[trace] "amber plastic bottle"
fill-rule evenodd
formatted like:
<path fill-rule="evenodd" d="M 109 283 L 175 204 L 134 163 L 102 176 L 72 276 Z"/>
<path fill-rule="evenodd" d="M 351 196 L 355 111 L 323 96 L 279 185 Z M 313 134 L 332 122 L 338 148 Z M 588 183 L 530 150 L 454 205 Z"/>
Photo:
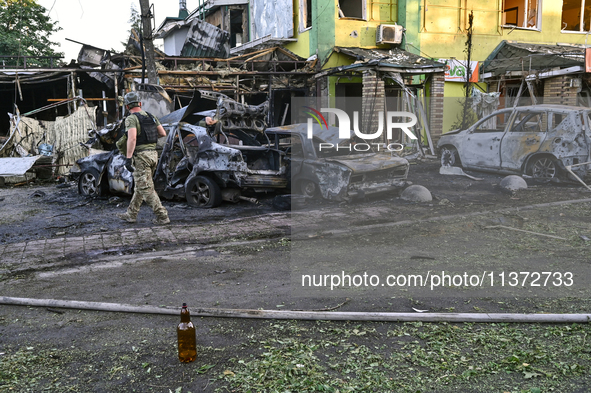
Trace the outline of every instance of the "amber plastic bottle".
<path fill-rule="evenodd" d="M 178 353 L 180 362 L 193 362 L 196 357 L 196 331 L 190 319 L 190 314 L 186 304 L 184 302 L 181 311 L 181 321 L 177 327 L 178 349 Z"/>

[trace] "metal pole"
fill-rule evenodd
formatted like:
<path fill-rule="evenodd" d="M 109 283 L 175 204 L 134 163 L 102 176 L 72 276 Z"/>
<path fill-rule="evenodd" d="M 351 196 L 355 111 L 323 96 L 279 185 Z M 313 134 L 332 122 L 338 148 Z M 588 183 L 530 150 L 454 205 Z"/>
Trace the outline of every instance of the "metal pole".
<path fill-rule="evenodd" d="M 190 313 L 195 316 L 208 317 L 219 317 L 261 319 L 355 321 L 408 322 L 412 321 L 433 322 L 448 322 L 495 323 L 499 322 L 522 323 L 591 323 L 591 314 L 527 314 L 505 313 L 408 313 L 386 312 L 355 312 L 321 311 L 262 310 L 238 309 L 192 308 Z M 180 312 L 178 308 L 166 308 L 150 306 L 136 306 L 124 304 L 48 299 L 39 299 L 7 297 L 1 296 L 0 304 L 13 305 L 77 309 L 116 312 L 172 315 L 177 316 Z"/>
<path fill-rule="evenodd" d="M 104 119 L 103 117 L 104 122 L 104 126 L 107 126 L 107 114 L 108 116 L 107 107 L 107 101 L 105 100 L 103 100 L 103 113 Z M 102 92 L 102 96 L 104 99 L 106 98 L 106 94 L 104 90 Z"/>
<path fill-rule="evenodd" d="M 144 48 L 144 44 L 142 31 L 140 29 L 139 37 L 140 35 L 140 48 L 142 59 L 142 72 L 141 83 L 143 84 L 145 83 L 146 63 Z"/>
<path fill-rule="evenodd" d="M 118 88 L 118 81 L 117 76 L 114 76 L 114 83 L 115 99 L 116 115 L 116 119 L 119 120 L 120 113 L 119 110 Z"/>

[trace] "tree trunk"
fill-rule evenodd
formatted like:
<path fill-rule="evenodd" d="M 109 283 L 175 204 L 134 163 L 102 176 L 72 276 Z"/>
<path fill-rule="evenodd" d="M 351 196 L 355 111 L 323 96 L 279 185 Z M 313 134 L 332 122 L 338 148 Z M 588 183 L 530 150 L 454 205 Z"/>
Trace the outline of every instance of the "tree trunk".
<path fill-rule="evenodd" d="M 148 79 L 148 83 L 157 85 L 158 81 L 155 63 L 155 56 L 154 47 L 152 39 L 151 15 L 150 10 L 149 0 L 139 0 L 140 4 L 143 35 L 146 61 L 145 62 L 145 67 L 147 71 Z"/>

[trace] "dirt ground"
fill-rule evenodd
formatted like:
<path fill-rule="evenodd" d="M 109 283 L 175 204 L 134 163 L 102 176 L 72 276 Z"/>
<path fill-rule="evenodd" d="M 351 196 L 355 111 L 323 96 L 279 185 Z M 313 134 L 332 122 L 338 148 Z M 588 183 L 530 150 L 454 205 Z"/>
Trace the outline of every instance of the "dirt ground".
<path fill-rule="evenodd" d="M 587 287 L 591 225 L 591 193 L 581 185 L 569 183 L 534 184 L 512 195 L 497 187 L 503 176 L 469 172 L 484 180 L 439 175 L 436 160 L 412 163 L 409 180 L 430 189 L 434 201 L 414 204 L 393 195 L 347 204 L 324 203 L 292 212 L 289 222 L 293 235 L 224 239 L 216 243 L 175 245 L 162 243 L 125 251 L 125 255 L 99 255 L 82 260 L 67 269 L 45 269 L 0 277 L 0 295 L 5 296 L 175 307 L 185 302 L 194 307 L 286 310 L 385 311 L 564 313 L 589 313 L 590 298 Z M 176 317 L 0 305 L 0 391 L 155 392 L 263 391 L 474 392 L 585 392 L 591 390 L 591 354 L 588 325 L 526 324 L 479 324 L 292 321 L 209 318 L 196 318 L 199 358 L 192 364 L 179 364 L 176 355 Z M 47 238 L 83 236 L 134 227 L 151 227 L 152 213 L 144 205 L 137 224 L 121 223 L 114 214 L 124 212 L 130 199 L 116 197 L 89 200 L 79 196 L 75 185 L 37 184 L 30 186 L 0 189 L 0 244 L 13 244 Z M 479 272 L 542 271 L 575 271 L 576 285 L 552 291 L 530 287 L 525 290 L 515 287 L 477 289 L 463 286 L 427 293 L 399 287 L 301 288 L 301 275 L 346 271 L 356 275 L 366 272 L 407 274 L 439 270 Z M 165 202 L 174 228 L 193 225 L 213 226 L 229 222 L 246 222 L 257 217 L 274 217 L 273 195 L 261 196 L 258 204 L 243 202 L 208 210 L 191 209 L 183 202 Z"/>
<path fill-rule="evenodd" d="M 99 232 L 106 232 L 124 225 L 116 217 L 116 213 L 124 213 L 130 198 L 113 196 L 90 199 L 78 195 L 76 182 L 58 185 L 47 182 L 12 188 L 0 188 L 0 243 L 10 243 L 57 236 L 77 236 Z M 395 220 L 411 220 L 431 216 L 446 215 L 514 208 L 549 202 L 591 198 L 591 191 L 576 183 L 561 183 L 543 184 L 528 180 L 529 188 L 513 195 L 502 192 L 498 185 L 504 176 L 484 173 L 467 172 L 484 180 L 476 181 L 466 177 L 438 175 L 439 165 L 435 159 L 412 163 L 408 181 L 427 187 L 433 196 L 433 202 L 419 204 L 402 201 L 397 195 L 383 195 L 348 205 L 350 211 L 359 207 L 376 206 L 385 207 L 395 212 Z M 194 209 L 182 201 L 164 201 L 173 224 L 178 225 L 198 223 L 215 223 L 221 220 L 256 216 L 278 211 L 273 207 L 273 194 L 256 194 L 259 203 L 255 204 L 244 201 L 237 204 L 226 202 L 218 209 Z M 152 211 L 144 205 L 135 226 L 143 227 L 152 226 Z M 375 217 L 364 220 L 356 217 L 355 226 L 378 222 Z M 329 210 L 335 208 L 334 203 L 320 202 L 316 208 Z M 389 216 L 383 220 L 392 220 Z"/>

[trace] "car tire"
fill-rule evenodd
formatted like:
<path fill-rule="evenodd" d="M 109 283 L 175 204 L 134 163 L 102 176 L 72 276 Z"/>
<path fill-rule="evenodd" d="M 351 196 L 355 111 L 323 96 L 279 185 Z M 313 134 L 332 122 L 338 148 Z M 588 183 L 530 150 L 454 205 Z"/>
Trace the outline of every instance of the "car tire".
<path fill-rule="evenodd" d="M 536 157 L 530 162 L 529 167 L 529 172 L 532 177 L 536 180 L 541 181 L 548 181 L 555 178 L 559 177 L 559 168 L 557 162 L 554 158 L 547 156 L 539 156 L 541 157 Z"/>
<path fill-rule="evenodd" d="M 78 180 L 78 188 L 79 194 L 89 197 L 97 197 L 103 195 L 105 192 L 103 185 L 101 184 L 100 177 L 98 170 L 91 168 L 82 172 Z"/>
<path fill-rule="evenodd" d="M 441 166 L 452 166 L 461 167 L 461 163 L 460 160 L 459 155 L 456 148 L 452 146 L 443 146 L 440 151 L 440 156 Z"/>
<path fill-rule="evenodd" d="M 319 196 L 319 189 L 318 185 L 314 182 L 313 181 L 304 179 L 305 180 L 300 180 L 298 183 L 299 188 L 298 188 L 300 194 L 306 196 L 306 197 L 315 198 Z"/>
<path fill-rule="evenodd" d="M 188 181 L 185 185 L 185 190 L 187 203 L 191 206 L 201 208 L 211 208 L 219 206 L 222 201 L 221 190 L 217 183 L 207 176 L 195 176 Z"/>

